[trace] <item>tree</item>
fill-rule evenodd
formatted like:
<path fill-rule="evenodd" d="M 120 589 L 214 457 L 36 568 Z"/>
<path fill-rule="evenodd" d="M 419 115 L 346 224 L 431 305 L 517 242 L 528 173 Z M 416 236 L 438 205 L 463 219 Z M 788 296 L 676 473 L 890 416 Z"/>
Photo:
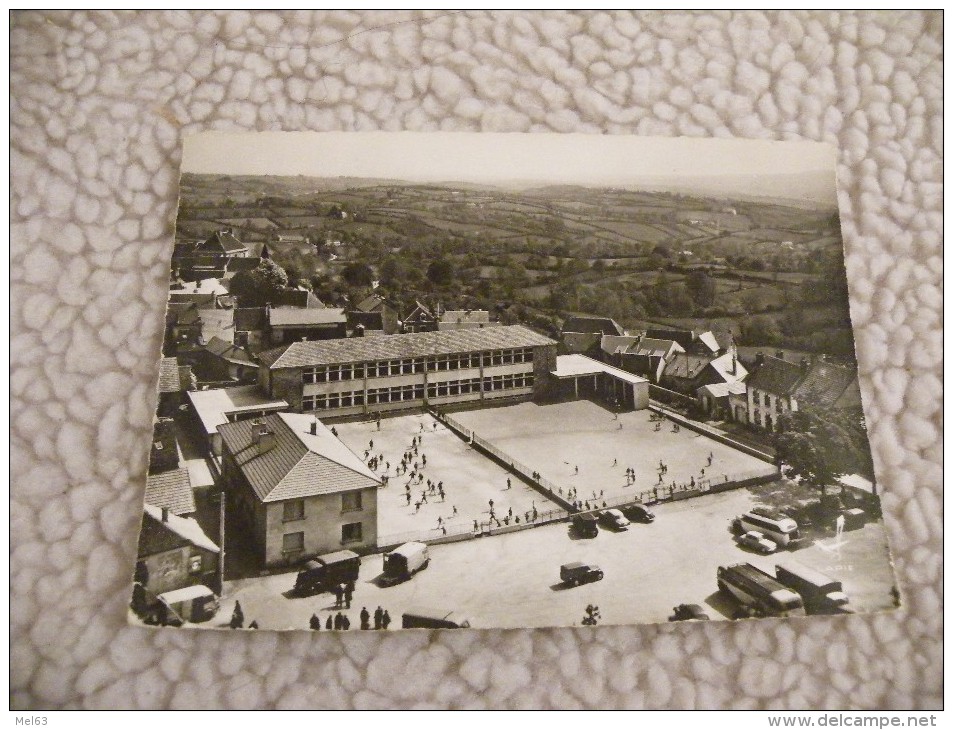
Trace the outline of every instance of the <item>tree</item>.
<path fill-rule="evenodd" d="M 716 291 L 716 285 L 714 280 L 706 272 L 699 270 L 690 272 L 686 279 L 686 283 L 690 296 L 698 307 L 706 308 L 714 304 Z"/>
<path fill-rule="evenodd" d="M 781 340 L 781 331 L 775 319 L 768 315 L 758 315 L 741 321 L 741 337 L 744 344 L 753 345 L 765 345 L 772 346 L 778 344 Z"/>
<path fill-rule="evenodd" d="M 263 259 L 258 267 L 249 271 L 237 273 L 232 279 L 230 286 L 230 293 L 239 298 L 243 306 L 250 307 L 259 307 L 272 302 L 279 292 L 288 285 L 288 275 L 280 266 L 270 259 Z"/>
<path fill-rule="evenodd" d="M 373 278 L 373 271 L 367 264 L 355 262 L 346 265 L 342 271 L 342 277 L 347 284 L 353 287 L 366 287 L 371 286 Z"/>
<path fill-rule="evenodd" d="M 448 286 L 453 283 L 454 275 L 454 270 L 450 261 L 443 258 L 432 261 L 427 270 L 427 278 L 434 284 L 438 286 Z"/>
<path fill-rule="evenodd" d="M 857 467 L 858 455 L 856 449 L 856 442 L 843 418 L 834 412 L 815 411 L 808 408 L 797 411 L 784 413 L 779 418 L 779 431 L 775 436 L 776 457 L 787 476 L 798 478 L 825 494 L 827 486 L 832 484 L 841 476 L 850 472 Z"/>

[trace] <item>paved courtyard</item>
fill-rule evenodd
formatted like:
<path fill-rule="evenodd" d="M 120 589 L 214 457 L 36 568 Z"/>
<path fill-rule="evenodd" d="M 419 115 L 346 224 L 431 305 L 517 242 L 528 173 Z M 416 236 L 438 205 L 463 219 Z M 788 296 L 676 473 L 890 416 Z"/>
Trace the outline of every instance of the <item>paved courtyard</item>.
<path fill-rule="evenodd" d="M 378 533 L 386 543 L 389 536 L 438 529 L 442 526 L 454 531 L 472 527 L 474 520 L 488 521 L 491 499 L 496 517 L 500 520 L 511 513 L 522 520 L 535 506 L 539 512 L 559 508 L 516 477 L 471 447 L 455 434 L 425 413 L 381 418 L 379 431 L 376 421 L 333 424 L 339 437 L 349 448 L 365 460 L 377 455 L 382 463 L 377 470 L 377 475 L 389 475 L 389 486 L 378 491 Z M 410 470 L 416 461 L 424 481 L 410 483 L 410 473 L 398 475 L 397 470 L 404 452 L 413 451 L 412 440 L 420 438 L 417 454 L 412 456 Z M 438 494 L 426 494 L 427 501 L 416 507 L 426 489 L 428 479 L 433 483 L 442 483 L 446 497 L 442 501 Z M 410 502 L 406 497 L 409 485 Z"/>
<path fill-rule="evenodd" d="M 349 616 L 353 628 L 358 628 L 358 614 L 364 605 L 372 614 L 378 605 L 390 611 L 393 629 L 400 628 L 400 615 L 410 607 L 441 607 L 468 616 L 473 627 L 534 627 L 579 625 L 589 602 L 598 606 L 604 624 L 665 622 L 673 606 L 682 603 L 701 603 L 713 620 L 727 620 L 735 606 L 717 591 L 716 567 L 737 562 L 750 562 L 773 574 L 775 564 L 795 560 L 840 578 L 855 610 L 865 612 L 889 609 L 892 583 L 882 522 L 875 522 L 798 551 L 759 556 L 736 545 L 728 530 L 730 519 L 754 505 L 755 497 L 748 490 L 742 489 L 657 506 L 655 523 L 634 525 L 625 533 L 601 529 L 594 539 L 575 539 L 566 523 L 555 523 L 514 533 L 431 547 L 432 564 L 407 582 L 384 588 L 375 579 L 383 572 L 381 555 L 364 556 Z M 329 593 L 297 598 L 285 595 L 294 583 L 295 573 L 227 582 L 218 618 L 203 626 L 227 625 L 236 599 L 240 601 L 246 621 L 257 620 L 260 628 L 307 628 L 310 615 L 317 614 L 324 621 L 338 611 Z M 576 560 L 596 562 L 605 572 L 604 580 L 574 588 L 563 587 L 559 580 L 559 565 Z"/>
<path fill-rule="evenodd" d="M 645 410 L 616 414 L 588 400 L 543 405 L 530 403 L 451 414 L 453 418 L 518 461 L 538 471 L 565 491 L 575 487 L 579 500 L 600 500 L 630 495 L 659 486 L 709 479 L 716 482 L 770 473 L 774 468 L 765 462 L 684 427 L 674 430 L 674 423 L 667 419 L 658 422 L 650 420 L 651 411 Z M 626 471 L 630 467 L 635 470 L 635 481 L 627 480 Z M 660 483 L 660 462 L 667 467 Z"/>

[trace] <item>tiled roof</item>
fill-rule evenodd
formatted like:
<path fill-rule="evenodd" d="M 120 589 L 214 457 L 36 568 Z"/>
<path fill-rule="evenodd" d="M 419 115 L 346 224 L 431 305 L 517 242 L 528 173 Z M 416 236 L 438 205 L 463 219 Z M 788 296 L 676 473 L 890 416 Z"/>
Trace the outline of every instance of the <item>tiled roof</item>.
<path fill-rule="evenodd" d="M 268 321 L 271 326 L 301 326 L 337 324 L 346 322 L 346 317 L 343 309 L 335 308 L 317 308 L 313 309 L 293 307 L 273 307 L 268 312 Z"/>
<path fill-rule="evenodd" d="M 247 250 L 247 245 L 242 243 L 231 233 L 227 231 L 218 231 L 198 246 L 199 250 L 208 250 L 221 251 L 227 253 L 236 253 Z"/>
<path fill-rule="evenodd" d="M 851 369 L 820 361 L 812 364 L 809 368 L 806 375 L 794 391 L 793 395 L 799 401 L 823 407 L 830 407 L 839 399 L 856 378 L 856 372 Z"/>
<path fill-rule="evenodd" d="M 229 258 L 225 265 L 225 270 L 229 272 L 236 273 L 256 269 L 261 263 L 262 259 L 258 257 L 236 257 Z"/>
<path fill-rule="evenodd" d="M 717 383 L 701 386 L 698 391 L 705 391 L 709 393 L 714 397 L 727 397 L 731 394 L 744 394 L 747 390 L 747 386 L 742 382 L 725 382 L 723 383 Z"/>
<path fill-rule="evenodd" d="M 431 311 L 424 305 L 418 301 L 415 301 L 415 308 L 404 320 L 408 322 L 425 321 L 434 321 L 435 318 Z"/>
<path fill-rule="evenodd" d="M 611 318 L 581 317 L 571 317 L 563 323 L 562 332 L 599 333 L 605 335 L 616 335 L 621 336 L 626 334 L 623 328 Z"/>
<path fill-rule="evenodd" d="M 800 365 L 771 357 L 765 357 L 763 364 L 754 371 L 747 381 L 748 389 L 755 389 L 778 395 L 788 396 L 792 395 L 803 377 L 804 373 Z"/>
<path fill-rule="evenodd" d="M 233 456 L 257 496 L 265 503 L 380 486 L 380 481 L 357 456 L 352 452 L 325 426 L 312 416 L 304 414 L 279 413 L 269 415 L 258 421 L 250 420 L 224 424 L 218 428 L 224 445 Z M 255 430 L 262 421 L 274 436 L 274 447 L 262 452 L 254 439 Z M 316 434 L 312 435 L 309 429 L 317 422 Z"/>
<path fill-rule="evenodd" d="M 219 548 L 204 532 L 194 519 L 182 517 L 170 513 L 166 521 L 162 522 L 162 508 L 146 503 L 144 507 L 144 512 L 137 555 L 142 558 L 186 546 L 192 545 L 215 553 L 219 553 Z"/>
<path fill-rule="evenodd" d="M 693 355 L 682 352 L 678 352 L 673 355 L 666 365 L 664 371 L 665 378 L 672 377 L 687 379 L 693 379 L 698 376 L 707 365 L 712 362 L 713 358 L 708 356 Z"/>
<path fill-rule="evenodd" d="M 671 328 L 651 328 L 646 330 L 646 337 L 664 340 L 674 340 L 684 347 L 690 346 L 695 338 L 694 333 L 690 330 L 686 330 Z"/>
<path fill-rule="evenodd" d="M 697 341 L 704 345 L 713 353 L 717 352 L 722 348 L 712 332 L 707 331 L 698 334 Z"/>
<path fill-rule="evenodd" d="M 590 333 L 586 332 L 563 332 L 561 335 L 561 350 L 567 354 L 582 353 L 586 352 L 599 345 L 601 338 L 600 334 L 597 332 Z"/>
<path fill-rule="evenodd" d="M 621 351 L 623 352 L 637 341 L 639 337 L 626 335 L 622 336 L 614 335 L 602 335 L 600 342 L 600 346 L 603 352 L 610 354 L 614 354 Z"/>
<path fill-rule="evenodd" d="M 355 309 L 365 312 L 376 312 L 383 309 L 386 306 L 393 308 L 384 298 L 377 294 L 371 294 L 356 305 Z"/>
<path fill-rule="evenodd" d="M 554 341 L 520 325 L 498 327 L 389 335 L 385 337 L 338 339 L 308 342 L 295 342 L 285 348 L 265 352 L 260 355 L 261 362 L 272 369 L 407 358 L 548 345 L 556 345 Z"/>
<path fill-rule="evenodd" d="M 178 325 L 192 325 L 201 323 L 201 317 L 198 308 L 195 303 L 189 302 L 168 302 L 166 319 L 168 323 L 174 323 Z"/>
<path fill-rule="evenodd" d="M 188 470 L 184 468 L 178 468 L 156 474 L 148 474 L 145 495 L 145 503 L 161 508 L 166 506 L 174 515 L 192 514 L 197 510 Z"/>
<path fill-rule="evenodd" d="M 297 307 L 315 309 L 321 309 L 325 306 L 312 292 L 302 289 L 284 289 L 277 294 L 273 301 L 273 305 L 283 307 Z"/>
<path fill-rule="evenodd" d="M 218 337 L 212 337 L 204 346 L 207 351 L 225 360 L 238 364 L 251 365 L 255 364 L 246 351 L 239 347 Z"/>
<path fill-rule="evenodd" d="M 158 391 L 161 393 L 171 393 L 178 392 L 187 389 L 183 387 L 180 377 L 180 370 L 176 357 L 165 357 L 160 359 L 160 367 L 158 385 Z"/>
<path fill-rule="evenodd" d="M 633 354 L 657 356 L 664 356 L 674 348 L 674 352 L 684 352 L 684 348 L 679 343 L 674 340 L 668 339 L 669 340 L 649 337 L 643 337 L 637 344 L 629 348 L 628 352 Z"/>
<path fill-rule="evenodd" d="M 259 308 L 236 308 L 234 311 L 234 327 L 236 331 L 244 332 L 264 329 L 266 322 L 265 307 Z"/>

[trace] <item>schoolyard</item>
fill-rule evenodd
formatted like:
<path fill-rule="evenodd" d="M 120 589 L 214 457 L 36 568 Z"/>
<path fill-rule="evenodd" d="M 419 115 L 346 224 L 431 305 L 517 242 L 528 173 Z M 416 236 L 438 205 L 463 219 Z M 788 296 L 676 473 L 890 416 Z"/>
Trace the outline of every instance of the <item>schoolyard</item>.
<path fill-rule="evenodd" d="M 629 497 L 636 499 L 642 491 L 707 480 L 715 483 L 772 472 L 771 465 L 682 426 L 676 431 L 671 420 L 653 420 L 648 410 L 616 414 L 590 401 L 581 400 L 565 403 L 541 405 L 530 403 L 453 413 L 453 419 L 561 488 L 563 497 L 599 508 L 605 500 Z M 333 424 L 342 442 L 366 461 L 377 456 L 377 475 L 388 477 L 388 485 L 378 493 L 378 534 L 382 545 L 390 537 L 445 528 L 451 534 L 489 521 L 491 506 L 496 520 L 523 521 L 535 509 L 542 513 L 559 507 L 424 412 L 367 421 Z M 435 485 L 442 483 L 445 497 L 428 490 L 428 481 Z M 411 454 L 406 473 L 398 468 L 406 453 Z M 418 476 L 410 479 L 416 463 Z M 628 468 L 634 469 L 634 478 L 626 474 Z M 414 439 L 420 439 L 414 455 Z M 665 467 L 660 480 L 660 464 Z"/>
<path fill-rule="evenodd" d="M 579 500 L 600 507 L 603 501 L 664 487 L 708 480 L 714 483 L 770 473 L 774 468 L 765 462 L 685 427 L 676 428 L 671 420 L 652 421 L 653 411 L 645 410 L 617 414 L 591 401 L 579 400 L 554 404 L 527 403 L 451 414 L 454 419 L 516 460 L 540 472 L 542 476 L 562 488 L 565 495 L 573 488 Z M 634 482 L 625 472 L 634 468 Z M 660 478 L 660 463 L 666 467 Z"/>
<path fill-rule="evenodd" d="M 376 472 L 379 476 L 389 476 L 388 485 L 378 490 L 378 535 L 385 541 L 390 536 L 445 528 L 452 533 L 473 526 L 474 519 L 483 524 L 489 520 L 491 499 L 496 519 L 521 520 L 535 508 L 540 512 L 559 508 L 515 476 L 474 449 L 427 413 L 383 417 L 379 422 L 371 421 L 332 424 L 341 440 L 354 452 L 366 461 L 376 455 L 379 463 Z M 435 484 L 443 483 L 445 498 L 427 491 L 426 501 L 417 508 L 429 481 Z M 398 475 L 401 458 L 408 451 L 412 454 L 408 471 Z M 415 462 L 424 480 L 416 478 L 409 484 Z M 417 454 L 413 455 L 413 441 L 418 438 Z M 411 499 L 407 500 L 407 485 Z"/>

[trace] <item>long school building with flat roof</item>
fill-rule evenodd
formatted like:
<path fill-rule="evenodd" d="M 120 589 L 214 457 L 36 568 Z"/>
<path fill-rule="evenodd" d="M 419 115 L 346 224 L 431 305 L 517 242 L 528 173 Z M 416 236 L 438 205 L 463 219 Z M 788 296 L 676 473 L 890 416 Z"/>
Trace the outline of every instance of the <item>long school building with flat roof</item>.
<path fill-rule="evenodd" d="M 491 328 L 414 333 L 390 336 L 302 342 L 262 353 L 258 384 L 270 397 L 286 400 L 292 410 L 306 412 L 316 411 L 325 416 L 342 416 L 375 413 L 392 410 L 512 397 L 531 398 L 535 392 L 546 389 L 556 367 L 556 342 L 520 325 Z"/>

